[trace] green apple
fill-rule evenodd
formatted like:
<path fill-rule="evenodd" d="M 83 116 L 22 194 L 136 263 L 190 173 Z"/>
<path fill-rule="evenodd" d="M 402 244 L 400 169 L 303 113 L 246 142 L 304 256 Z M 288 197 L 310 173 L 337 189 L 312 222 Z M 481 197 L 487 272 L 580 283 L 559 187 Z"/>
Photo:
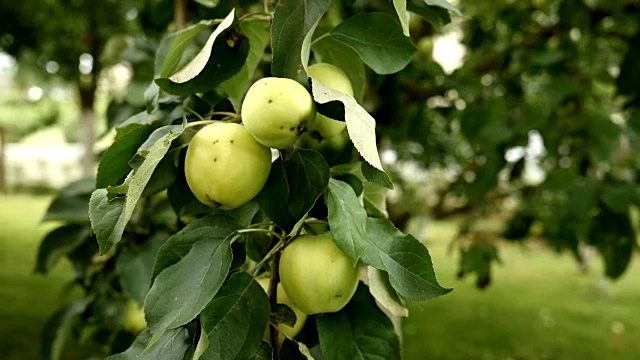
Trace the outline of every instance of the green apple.
<path fill-rule="evenodd" d="M 248 202 L 258 194 L 266 182 L 271 168 L 271 150 L 257 142 L 250 134 L 245 127 L 239 124 L 217 122 L 206 126 L 197 132 L 191 141 L 188 147 L 185 160 L 185 173 L 188 186 L 199 201 L 210 206 L 223 209 L 234 209 Z"/>
<path fill-rule="evenodd" d="M 259 80 L 250 87 L 242 103 L 241 114 L 243 123 L 247 129 L 260 144 L 271 148 L 282 149 L 292 146 L 300 136 L 310 128 L 315 123 L 315 103 L 306 88 L 299 83 L 291 79 L 285 78 L 268 77 Z"/>
<path fill-rule="evenodd" d="M 341 69 L 334 65 L 326 63 L 318 63 L 308 67 L 308 74 L 312 79 L 316 79 L 326 86 L 352 96 L 354 95 L 353 88 L 349 78 Z M 318 113 L 316 117 L 315 125 L 311 129 L 318 132 L 324 138 L 331 138 L 342 132 L 346 126 L 345 122 L 332 119 L 328 117 Z"/>
<path fill-rule="evenodd" d="M 126 311 L 124 319 L 122 325 L 124 329 L 130 332 L 137 334 L 141 332 L 147 328 L 147 325 L 143 308 L 138 302 L 130 298 L 127 302 Z"/>
<path fill-rule="evenodd" d="M 292 338 L 296 336 L 302 329 L 306 321 L 307 315 L 294 305 L 290 299 L 280 283 L 279 283 L 277 287 L 277 303 L 286 305 L 291 308 L 294 312 L 296 316 L 296 322 L 293 327 L 289 326 L 285 324 L 278 324 L 278 328 L 282 333 L 288 337 Z M 257 280 L 266 293 L 268 290 L 270 279 L 264 277 Z M 284 337 L 280 336 L 281 342 L 284 341 Z"/>
<path fill-rule="evenodd" d="M 355 292 L 358 285 L 360 265 L 354 266 L 350 258 L 339 249 L 335 243 L 331 234 L 328 232 L 320 235 L 302 235 L 297 237 L 282 251 L 279 266 L 279 273 L 281 284 L 291 300 L 300 310 L 309 315 L 323 313 L 337 312 L 347 304 Z"/>

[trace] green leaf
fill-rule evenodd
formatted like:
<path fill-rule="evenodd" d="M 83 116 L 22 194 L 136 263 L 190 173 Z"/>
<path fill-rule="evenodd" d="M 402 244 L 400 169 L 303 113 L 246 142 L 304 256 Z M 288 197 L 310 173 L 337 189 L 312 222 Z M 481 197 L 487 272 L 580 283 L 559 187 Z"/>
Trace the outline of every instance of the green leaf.
<path fill-rule="evenodd" d="M 362 256 L 362 261 L 366 264 L 388 272 L 391 284 L 405 301 L 419 301 L 432 299 L 449 293 L 451 289 L 443 288 L 437 281 L 430 255 L 426 247 L 411 235 L 406 235 L 394 227 L 392 223 L 386 219 L 367 218 L 366 226 L 368 239 L 370 244 Z"/>
<path fill-rule="evenodd" d="M 248 359 L 260 350 L 261 345 L 265 330 L 268 324 L 270 309 L 269 300 L 259 284 L 249 275 L 245 273 L 235 273 L 224 284 L 213 299 L 202 312 L 201 316 L 202 326 L 209 339 L 209 345 L 201 359 L 206 360 L 239 359 Z"/>
<path fill-rule="evenodd" d="M 152 278 L 155 279 L 162 271 L 179 262 L 190 252 L 194 244 L 202 240 L 213 242 L 219 242 L 224 241 L 240 228 L 236 221 L 231 218 L 224 215 L 214 214 L 196 220 L 192 222 L 179 232 L 170 237 L 159 249 L 154 266 Z"/>
<path fill-rule="evenodd" d="M 605 206 L 612 211 L 619 214 L 628 214 L 629 208 L 636 200 L 636 187 L 629 184 L 603 184 L 600 197 Z"/>
<path fill-rule="evenodd" d="M 407 5 L 407 9 L 412 12 L 420 16 L 432 25 L 437 30 L 442 30 L 443 27 L 451 22 L 449 11 L 443 8 L 431 6 L 426 5 L 423 0 L 408 0 Z"/>
<path fill-rule="evenodd" d="M 86 309 L 91 299 L 85 298 L 76 301 L 65 307 L 55 312 L 47 321 L 43 329 L 40 345 L 42 359 L 51 360 L 59 360 L 61 358 L 65 344 L 72 334 L 74 320 L 78 318 Z"/>
<path fill-rule="evenodd" d="M 253 77 L 256 69 L 262 58 L 269 40 L 270 31 L 268 26 L 261 22 L 241 22 L 240 26 L 243 33 L 249 40 L 249 53 L 245 62 L 239 72 L 229 79 L 220 84 L 220 89 L 228 95 L 236 110 L 240 110 L 242 100 L 250 84 L 250 81 Z"/>
<path fill-rule="evenodd" d="M 403 33 L 401 26 L 390 16 L 383 13 L 370 12 L 356 15 L 344 21 L 334 28 L 331 33 L 332 37 L 350 47 L 357 52 L 363 61 L 375 72 L 382 75 L 395 73 L 405 68 L 409 63 L 416 48 L 409 39 Z"/>
<path fill-rule="evenodd" d="M 388 218 L 387 206 L 386 201 L 388 189 L 384 187 L 374 183 L 368 182 L 364 182 L 363 198 L 364 202 L 364 207 L 367 211 L 370 216 L 384 218 Z"/>
<path fill-rule="evenodd" d="M 407 0 L 393 0 L 393 4 L 401 24 L 403 33 L 406 37 L 410 37 L 409 25 L 410 15 L 407 9 Z"/>
<path fill-rule="evenodd" d="M 389 175 L 385 172 L 381 170 L 376 168 L 367 162 L 365 161 L 361 163 L 361 170 L 364 177 L 369 183 L 375 184 L 388 189 L 393 189 L 393 184 Z"/>
<path fill-rule="evenodd" d="M 330 36 L 323 36 L 315 40 L 312 44 L 313 53 L 317 61 L 332 64 L 343 70 L 348 76 L 354 91 L 354 97 L 357 101 L 361 101 L 363 96 L 366 79 L 365 67 L 362 61 L 354 50 Z"/>
<path fill-rule="evenodd" d="M 193 79 L 201 73 L 209 62 L 214 44 L 218 37 L 233 24 L 235 17 L 235 9 L 233 9 L 222 21 L 211 34 L 203 47 L 198 53 L 188 64 L 169 76 L 169 80 L 175 83 L 185 83 Z"/>
<path fill-rule="evenodd" d="M 137 203 L 156 166 L 162 159 L 171 145 L 172 141 L 182 134 L 185 128 L 185 122 L 181 125 L 169 125 L 158 129 L 151 134 L 150 138 L 158 138 L 155 142 L 140 154 L 144 159 L 138 168 L 132 172 L 122 185 L 106 189 L 99 189 L 93 192 L 89 204 L 89 215 L 93 229 L 100 245 L 100 253 L 104 254 L 115 244 L 120 241 L 125 227 L 130 219 Z M 125 197 L 118 197 L 110 198 L 115 194 L 125 194 Z"/>
<path fill-rule="evenodd" d="M 287 161 L 279 159 L 274 162 L 266 184 L 257 197 L 260 207 L 265 213 L 270 218 L 277 224 L 285 229 L 289 229 L 312 208 L 317 199 L 326 190 L 329 179 L 330 168 L 323 156 L 314 150 L 297 148 Z"/>
<path fill-rule="evenodd" d="M 95 180 L 91 178 L 86 178 L 71 183 L 61 190 L 49 206 L 46 213 L 41 221 L 60 221 L 76 223 L 89 223 L 89 201 L 91 194 L 95 189 Z"/>
<path fill-rule="evenodd" d="M 117 129 L 116 137 L 113 143 L 102 156 L 98 168 L 96 183 L 96 188 L 104 188 L 121 184 L 125 179 L 131 170 L 128 161 L 136 155 L 138 149 L 150 135 L 154 129 L 149 125 L 133 124 L 126 127 Z"/>
<path fill-rule="evenodd" d="M 168 77 L 175 73 L 189 61 L 186 57 L 188 54 L 187 48 L 191 41 L 202 31 L 217 24 L 219 21 L 211 20 L 206 20 L 195 24 L 174 33 L 170 34 L 163 39 L 157 51 L 155 61 L 155 77 Z"/>
<path fill-rule="evenodd" d="M 294 327 L 295 323 L 296 323 L 297 319 L 296 315 L 292 308 L 284 304 L 278 303 L 280 304 L 275 304 L 271 307 L 270 322 L 277 324 L 282 324 L 286 325 L 290 327 Z"/>
<path fill-rule="evenodd" d="M 595 245 L 604 259 L 605 269 L 605 275 L 612 279 L 617 279 L 623 274 L 630 264 L 636 242 L 636 236 L 630 219 L 627 214 L 619 214 L 602 207 L 600 213 L 594 218 L 590 229 L 588 233 L 588 240 L 590 244 Z"/>
<path fill-rule="evenodd" d="M 204 6 L 211 8 L 213 8 L 217 6 L 219 2 L 218 0 L 194 0 L 198 3 Z"/>
<path fill-rule="evenodd" d="M 640 32 L 637 32 L 633 38 L 629 39 L 627 51 L 620 68 L 620 72 L 616 79 L 617 94 L 626 95 L 640 94 L 640 70 L 637 65 L 640 61 L 640 36 Z"/>
<path fill-rule="evenodd" d="M 312 92 L 314 100 L 319 104 L 323 104 L 334 101 L 338 101 L 343 104 L 345 111 L 345 119 L 349 135 L 355 147 L 364 159 L 364 160 L 377 169 L 384 172 L 379 156 L 376 143 L 375 124 L 375 119 L 350 96 L 341 92 L 332 89 L 324 85 L 320 82 L 312 79 Z"/>
<path fill-rule="evenodd" d="M 306 345 L 300 342 L 287 338 L 285 338 L 281 346 L 280 353 L 280 359 L 295 360 L 314 360 L 314 359 Z"/>
<path fill-rule="evenodd" d="M 116 271 L 123 291 L 140 304 L 142 304 L 151 286 L 153 268 L 158 250 L 168 237 L 167 233 L 157 232 L 151 236 L 151 238 L 140 249 L 121 252 L 116 259 Z"/>
<path fill-rule="evenodd" d="M 409 316 L 409 312 L 395 290 L 390 283 L 389 276 L 386 272 L 369 266 L 367 270 L 369 290 L 373 297 L 394 316 L 407 317 Z"/>
<path fill-rule="evenodd" d="M 131 346 L 124 352 L 110 356 L 106 360 L 146 360 L 169 359 L 183 359 L 184 355 L 190 346 L 190 335 L 187 328 L 179 328 L 167 330 L 148 350 L 147 347 L 152 338 L 151 334 L 148 329 L 139 334 Z"/>
<path fill-rule="evenodd" d="M 304 69 L 308 61 L 308 47 L 315 28 L 323 15 L 329 9 L 330 0 L 282 0 L 277 3 L 272 24 L 271 38 L 273 55 L 272 64 L 272 76 L 291 78 L 303 84 L 307 84 L 307 77 Z M 303 59 L 303 50 L 307 56 Z"/>
<path fill-rule="evenodd" d="M 366 212 L 362 207 L 352 188 L 346 183 L 334 179 L 330 179 L 327 191 L 328 220 L 333 237 L 338 247 L 353 260 L 354 264 L 358 261 L 365 251 L 369 243 L 367 239 L 367 232 L 366 228 L 367 218 Z"/>
<path fill-rule="evenodd" d="M 262 342 L 260 346 L 260 347 L 256 353 L 252 356 L 250 360 L 272 360 L 272 356 L 273 350 L 269 342 L 263 341 Z"/>
<path fill-rule="evenodd" d="M 316 319 L 320 345 L 325 360 L 338 360 L 347 359 L 354 360 L 377 359 L 393 360 L 401 358 L 399 339 L 394 330 L 393 324 L 377 306 L 374 300 L 367 290 L 365 285 L 360 284 L 354 296 L 348 304 L 340 312 L 326 314 Z"/>
<path fill-rule="evenodd" d="M 36 273 L 47 274 L 58 262 L 62 258 L 86 241 L 91 233 L 91 229 L 89 225 L 69 224 L 57 228 L 48 233 L 41 242 L 38 252 L 35 271 Z"/>
<path fill-rule="evenodd" d="M 155 279 L 144 303 L 146 319 L 152 333 L 156 336 L 166 330 L 186 324 L 195 318 L 205 307 L 218 291 L 229 271 L 232 260 L 230 238 L 224 239 L 215 238 L 213 239 L 205 238 L 193 244 L 190 251 L 180 260 L 160 273 Z"/>
<path fill-rule="evenodd" d="M 459 9 L 447 1 L 445 0 L 422 0 L 424 3 L 430 6 L 435 6 L 443 8 L 453 12 L 457 14 L 458 15 L 462 15 Z"/>
<path fill-rule="evenodd" d="M 180 65 L 175 55 L 168 53 L 164 62 L 170 61 L 168 66 L 163 65 L 160 76 L 154 80 L 159 86 L 170 94 L 185 95 L 204 92 L 215 89 L 220 84 L 234 75 L 242 68 L 249 52 L 249 45 L 247 39 L 239 33 L 231 26 L 234 20 L 234 11 L 232 11 L 218 26 L 210 36 L 206 44 L 191 61 L 176 72 L 173 71 Z M 178 48 L 184 49 L 185 45 L 174 39 L 171 43 L 171 52 Z M 197 32 L 190 33 L 193 37 Z"/>
<path fill-rule="evenodd" d="M 159 87 L 156 83 L 152 81 L 148 86 L 144 93 L 145 104 L 145 108 L 148 113 L 150 113 L 153 109 L 158 101 L 159 97 L 159 91 L 160 91 Z"/>

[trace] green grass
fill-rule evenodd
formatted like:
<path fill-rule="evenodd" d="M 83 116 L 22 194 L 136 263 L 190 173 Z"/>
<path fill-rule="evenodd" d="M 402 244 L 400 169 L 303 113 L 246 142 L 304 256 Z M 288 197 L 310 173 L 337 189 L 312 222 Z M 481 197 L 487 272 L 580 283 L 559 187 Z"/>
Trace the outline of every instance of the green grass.
<path fill-rule="evenodd" d="M 612 359 L 619 360 L 640 358 L 640 281 L 640 266 L 637 259 L 619 281 L 610 284 L 601 278 L 600 258 L 593 258 L 591 271 L 585 275 L 579 274 L 574 259 L 567 254 L 557 254 L 539 246 L 522 247 L 514 244 L 501 244 L 499 251 L 504 264 L 494 267 L 493 284 L 485 291 L 475 290 L 472 278 L 456 280 L 457 255 L 447 253 L 447 246 L 456 228 L 450 223 L 431 224 L 425 242 L 430 250 L 439 280 L 443 286 L 455 288 L 453 292 L 443 297 L 410 307 L 410 318 L 404 321 L 405 359 L 598 359 Z"/>
<path fill-rule="evenodd" d="M 71 269 L 67 263 L 61 263 L 48 277 L 33 274 L 37 249 L 42 236 L 56 224 L 39 224 L 51 198 L 42 196 L 16 195 L 6 196 L 0 194 L 0 342 L 0 358 L 4 360 L 38 359 L 40 350 L 39 344 L 42 328 L 48 318 L 62 302 L 61 292 L 66 283 L 71 279 Z"/>
<path fill-rule="evenodd" d="M 411 306 L 411 319 L 404 320 L 405 360 L 440 359 L 585 359 L 640 359 L 640 264 L 636 260 L 621 280 L 607 285 L 607 292 L 602 291 L 599 260 L 595 258 L 592 271 L 586 275 L 578 274 L 574 260 L 569 255 L 559 255 L 535 246 L 524 248 L 510 244 L 499 247 L 504 264 L 494 268 L 494 283 L 485 291 L 476 291 L 471 278 L 460 281 L 455 278 L 458 257 L 447 253 L 447 245 L 456 229 L 451 223 L 436 223 L 429 226 L 426 241 L 432 255 L 441 285 L 454 288 L 453 292 L 441 298 Z M 41 237 L 56 224 L 39 224 L 51 197 L 22 195 L 0 196 L 0 328 L 0 360 L 38 359 L 41 328 L 47 319 L 61 303 L 61 291 L 71 276 L 69 264 L 61 263 L 49 276 L 34 275 L 33 270 L 37 248 Z"/>

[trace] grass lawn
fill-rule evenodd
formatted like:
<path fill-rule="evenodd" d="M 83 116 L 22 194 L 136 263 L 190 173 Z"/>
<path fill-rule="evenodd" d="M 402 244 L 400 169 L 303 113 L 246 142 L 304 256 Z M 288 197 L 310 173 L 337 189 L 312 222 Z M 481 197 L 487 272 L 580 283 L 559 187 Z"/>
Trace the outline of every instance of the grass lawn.
<path fill-rule="evenodd" d="M 43 196 L 20 195 L 0 196 L 0 257 L 0 358 L 4 360 L 15 360 L 38 359 L 40 351 L 39 343 L 43 325 L 61 303 L 62 299 L 62 289 L 71 278 L 71 267 L 63 261 L 49 276 L 35 275 L 33 272 L 38 245 L 43 235 L 56 224 L 39 224 L 51 198 Z"/>
<path fill-rule="evenodd" d="M 620 280 L 614 283 L 605 282 L 600 275 L 600 258 L 593 258 L 591 272 L 585 275 L 579 274 L 574 259 L 568 254 L 558 254 L 536 246 L 524 247 L 512 244 L 505 244 L 499 248 L 503 264 L 494 267 L 493 284 L 484 291 L 475 290 L 472 278 L 466 278 L 462 281 L 456 280 L 457 255 L 447 253 L 447 246 L 456 229 L 449 223 L 431 224 L 428 229 L 425 243 L 429 247 L 440 283 L 446 287 L 453 287 L 455 291 L 443 297 L 410 307 L 410 318 L 404 321 L 405 359 L 548 359 L 613 360 L 640 359 L 640 262 L 636 259 Z"/>
<path fill-rule="evenodd" d="M 569 255 L 558 255 L 536 246 L 525 248 L 509 244 L 499 248 L 504 265 L 495 267 L 493 284 L 485 291 L 475 290 L 471 277 L 460 282 L 455 277 L 457 256 L 447 254 L 447 245 L 455 230 L 451 223 L 437 223 L 429 226 L 425 242 L 430 249 L 441 285 L 454 288 L 453 292 L 441 298 L 411 306 L 411 318 L 404 322 L 405 360 L 440 359 L 583 359 L 640 359 L 640 263 L 636 260 L 629 271 L 618 282 L 607 285 L 607 292 L 602 291 L 598 259 L 594 260 L 592 272 L 586 275 L 578 275 L 574 261 Z M 56 224 L 39 224 L 51 197 L 22 195 L 0 196 L 0 354 L 0 360 L 38 359 L 41 327 L 61 302 L 61 291 L 71 276 L 71 268 L 63 262 L 47 277 L 33 274 L 36 251 L 42 235 Z M 69 353 L 63 359 L 72 359 Z"/>

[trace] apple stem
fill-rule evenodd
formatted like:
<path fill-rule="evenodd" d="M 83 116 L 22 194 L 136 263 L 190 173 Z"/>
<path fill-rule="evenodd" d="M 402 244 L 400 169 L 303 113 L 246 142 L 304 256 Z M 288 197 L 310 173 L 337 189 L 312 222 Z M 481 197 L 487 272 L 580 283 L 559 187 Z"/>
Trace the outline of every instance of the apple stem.
<path fill-rule="evenodd" d="M 272 307 L 277 304 L 277 287 L 279 280 L 279 264 L 281 251 L 279 248 L 273 255 L 271 259 L 271 274 L 268 291 L 269 302 Z M 273 349 L 273 360 L 279 360 L 279 345 L 278 338 L 279 332 L 276 326 L 272 322 L 270 325 L 270 342 Z"/>

